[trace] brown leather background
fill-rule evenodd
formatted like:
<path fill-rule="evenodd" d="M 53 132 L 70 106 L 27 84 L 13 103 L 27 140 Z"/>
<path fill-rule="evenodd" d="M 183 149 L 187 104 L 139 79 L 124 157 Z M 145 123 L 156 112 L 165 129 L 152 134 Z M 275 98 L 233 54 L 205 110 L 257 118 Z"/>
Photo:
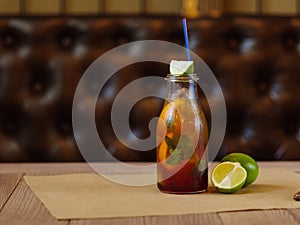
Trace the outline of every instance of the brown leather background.
<path fill-rule="evenodd" d="M 79 161 L 83 159 L 76 146 L 72 129 L 72 102 L 77 83 L 86 69 L 98 56 L 111 49 L 122 44 L 137 40 L 153 39 L 170 41 L 184 46 L 181 18 L 173 17 L 102 16 L 88 17 L 0 17 L 0 161 Z M 221 85 L 225 96 L 228 116 L 228 125 L 224 142 L 217 159 L 230 152 L 245 152 L 253 156 L 258 160 L 283 160 L 300 159 L 300 17 L 257 17 L 235 16 L 215 19 L 211 18 L 188 20 L 191 49 L 201 57 L 212 69 Z M 110 108 L 118 92 L 128 83 L 140 77 L 153 75 L 166 76 L 169 66 L 159 63 L 137 63 L 122 69 L 110 79 L 101 92 L 96 108 L 96 120 L 101 139 L 113 156 L 125 161 L 139 160 L 148 161 L 155 160 L 155 151 L 139 152 L 126 148 L 115 136 L 110 123 Z M 130 125 L 134 134 L 140 137 L 148 137 L 148 121 L 159 114 L 163 101 L 155 98 L 147 98 L 140 101 L 132 110 Z M 204 109 L 209 118 L 209 110 L 206 101 L 201 97 Z"/>

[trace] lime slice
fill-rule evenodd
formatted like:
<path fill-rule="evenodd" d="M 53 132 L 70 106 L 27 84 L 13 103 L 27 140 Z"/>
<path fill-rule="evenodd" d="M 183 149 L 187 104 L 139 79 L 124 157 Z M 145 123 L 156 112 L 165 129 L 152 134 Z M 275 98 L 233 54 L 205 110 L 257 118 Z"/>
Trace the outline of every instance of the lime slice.
<path fill-rule="evenodd" d="M 259 168 L 256 162 L 253 158 L 246 154 L 242 153 L 231 153 L 222 158 L 221 162 L 229 161 L 232 162 L 238 162 L 242 165 L 241 166 L 245 168 L 247 172 L 247 178 L 245 183 L 244 186 L 245 187 L 251 184 L 257 179 L 259 172 Z"/>
<path fill-rule="evenodd" d="M 171 60 L 170 65 L 170 73 L 173 75 L 193 74 L 194 72 L 194 62 L 192 61 L 183 61 Z"/>
<path fill-rule="evenodd" d="M 241 189 L 243 186 L 246 180 L 247 176 L 247 171 L 237 162 L 223 162 L 219 164 L 213 169 L 212 176 L 212 184 L 216 187 L 217 187 L 219 192 L 224 193 L 233 193 Z"/>

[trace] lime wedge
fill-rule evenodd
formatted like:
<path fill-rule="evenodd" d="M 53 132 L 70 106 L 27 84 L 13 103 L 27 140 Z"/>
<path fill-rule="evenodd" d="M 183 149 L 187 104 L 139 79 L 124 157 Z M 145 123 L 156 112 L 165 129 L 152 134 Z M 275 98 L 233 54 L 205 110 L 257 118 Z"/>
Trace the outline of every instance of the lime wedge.
<path fill-rule="evenodd" d="M 259 173 L 259 169 L 258 165 L 254 159 L 248 155 L 247 155 L 243 153 L 232 153 L 222 158 L 221 162 L 227 161 L 234 162 L 238 162 L 242 165 L 241 166 L 245 168 L 247 172 L 247 178 L 245 183 L 244 186 L 245 187 L 253 183 L 257 178 Z"/>
<path fill-rule="evenodd" d="M 217 187 L 219 192 L 224 193 L 233 193 L 241 189 L 246 181 L 247 175 L 247 171 L 237 162 L 223 162 L 219 164 L 213 169 L 212 176 L 212 184 L 216 187 Z"/>
<path fill-rule="evenodd" d="M 173 75 L 193 74 L 194 72 L 194 62 L 192 61 L 183 61 L 171 60 L 170 65 L 170 73 Z"/>

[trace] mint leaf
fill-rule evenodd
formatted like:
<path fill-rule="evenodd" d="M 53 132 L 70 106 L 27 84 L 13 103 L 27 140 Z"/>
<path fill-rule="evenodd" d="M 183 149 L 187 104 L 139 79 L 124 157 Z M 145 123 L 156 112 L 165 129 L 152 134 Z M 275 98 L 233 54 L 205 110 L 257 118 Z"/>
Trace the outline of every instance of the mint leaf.
<path fill-rule="evenodd" d="M 176 147 L 176 145 L 172 139 L 167 136 L 165 136 L 165 141 L 169 148 L 174 150 Z"/>
<path fill-rule="evenodd" d="M 192 157 L 193 153 L 194 153 L 195 147 L 193 144 L 193 143 L 186 135 L 182 135 L 180 139 L 180 141 L 177 146 L 177 149 L 180 149 L 182 152 L 184 156 L 184 159 L 190 159 L 188 158 Z"/>
<path fill-rule="evenodd" d="M 170 150 L 170 155 L 167 159 L 167 163 L 170 164 L 178 164 L 181 160 L 185 159 L 189 159 L 194 153 L 194 146 L 192 142 L 186 135 L 182 135 L 180 138 L 181 140 L 179 144 L 178 141 L 179 141 L 179 137 L 177 138 L 172 139 L 167 136 L 165 136 L 165 141 L 168 146 Z"/>
<path fill-rule="evenodd" d="M 172 151 L 170 151 L 171 153 L 169 157 L 167 159 L 167 163 L 169 164 L 173 164 L 171 165 L 177 164 L 183 159 L 183 155 L 181 151 L 182 150 L 176 149 Z"/>

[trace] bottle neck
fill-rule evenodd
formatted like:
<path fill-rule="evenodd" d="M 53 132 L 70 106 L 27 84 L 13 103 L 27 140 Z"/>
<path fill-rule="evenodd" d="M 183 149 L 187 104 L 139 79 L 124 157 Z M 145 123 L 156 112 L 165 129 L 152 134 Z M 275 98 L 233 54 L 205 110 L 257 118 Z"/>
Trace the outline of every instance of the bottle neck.
<path fill-rule="evenodd" d="M 166 79 L 168 82 L 168 97 L 166 97 L 170 100 L 179 99 L 183 99 L 198 100 L 197 83 L 198 76 L 194 74 L 190 74 L 192 75 L 176 76 L 172 75 L 168 75 Z"/>

